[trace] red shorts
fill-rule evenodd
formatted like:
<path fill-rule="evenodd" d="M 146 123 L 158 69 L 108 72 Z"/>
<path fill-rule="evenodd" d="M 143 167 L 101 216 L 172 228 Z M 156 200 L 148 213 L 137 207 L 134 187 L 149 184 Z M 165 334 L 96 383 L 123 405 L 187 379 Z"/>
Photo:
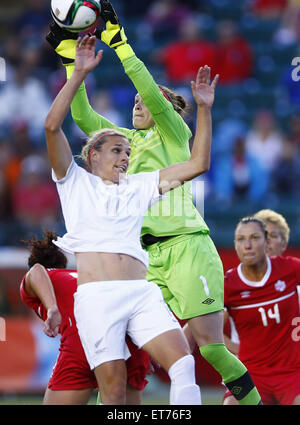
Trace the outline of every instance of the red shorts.
<path fill-rule="evenodd" d="M 48 384 L 49 388 L 54 391 L 63 390 L 72 390 L 90 388 L 97 388 L 97 382 L 93 372 L 90 368 L 85 356 L 78 333 L 75 333 L 67 337 L 60 349 L 60 353 L 58 357 Z M 131 353 L 131 357 L 126 361 L 127 371 L 127 382 L 134 388 L 138 390 L 144 389 L 148 382 L 145 378 L 149 370 L 149 355 L 142 350 L 138 350 L 129 338 L 126 338 L 126 342 Z"/>
<path fill-rule="evenodd" d="M 264 405 L 273 405 L 277 404 L 284 405 L 291 405 L 297 395 L 300 395 L 300 370 L 288 372 L 272 371 L 269 373 L 256 374 L 248 370 L 256 386 Z M 224 396 L 224 400 L 228 396 L 232 395 L 230 391 L 227 391 Z"/>

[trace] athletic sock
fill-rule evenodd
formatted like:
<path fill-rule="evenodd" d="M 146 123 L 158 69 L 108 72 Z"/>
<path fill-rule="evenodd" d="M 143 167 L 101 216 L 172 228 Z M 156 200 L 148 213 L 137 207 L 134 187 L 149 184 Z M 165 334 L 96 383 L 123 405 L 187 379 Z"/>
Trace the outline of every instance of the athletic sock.
<path fill-rule="evenodd" d="M 246 367 L 244 365 L 237 357 L 227 350 L 226 345 L 221 343 L 219 344 L 211 344 L 201 347 L 200 348 L 200 353 L 215 369 L 220 374 L 225 385 L 230 390 L 232 394 L 241 405 L 256 405 L 261 404 L 261 399 L 259 394 Z"/>
<path fill-rule="evenodd" d="M 195 378 L 195 363 L 193 355 L 186 355 L 174 363 L 171 367 L 168 372 L 171 381 L 170 396 L 170 405 L 201 405 L 201 398 L 200 387 L 196 385 Z"/>

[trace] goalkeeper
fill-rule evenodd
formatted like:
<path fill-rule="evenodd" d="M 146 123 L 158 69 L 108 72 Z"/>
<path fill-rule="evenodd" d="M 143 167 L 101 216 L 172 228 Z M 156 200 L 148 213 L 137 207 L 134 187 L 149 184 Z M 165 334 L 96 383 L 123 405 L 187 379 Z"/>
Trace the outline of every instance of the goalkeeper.
<path fill-rule="evenodd" d="M 190 182 L 168 193 L 164 200 L 150 209 L 144 219 L 141 237 L 144 248 L 149 252 L 149 267 L 146 280 L 155 282 L 161 289 L 166 302 L 178 318 L 187 320 L 189 328 L 200 350 L 201 355 L 220 373 L 223 381 L 241 404 L 261 404 L 260 397 L 246 368 L 237 358 L 226 349 L 223 338 L 223 301 L 224 279 L 222 262 L 209 235 L 209 229 L 193 204 Z M 132 120 L 134 129 L 120 128 L 94 111 L 89 103 L 84 84 L 80 87 L 71 105 L 72 118 L 87 135 L 104 128 L 113 128 L 122 131 L 131 142 L 130 174 L 157 170 L 190 159 L 189 140 L 192 134 L 182 117 L 186 104 L 185 100 L 168 88 L 157 85 L 142 61 L 137 58 L 127 40 L 125 33 L 110 2 L 101 0 L 101 16 L 106 26 L 104 31 L 96 30 L 97 37 L 114 49 L 125 71 L 137 90 L 134 103 Z M 53 25 L 47 39 L 61 57 L 66 69 L 68 79 L 72 75 L 74 65 L 76 36 Z"/>

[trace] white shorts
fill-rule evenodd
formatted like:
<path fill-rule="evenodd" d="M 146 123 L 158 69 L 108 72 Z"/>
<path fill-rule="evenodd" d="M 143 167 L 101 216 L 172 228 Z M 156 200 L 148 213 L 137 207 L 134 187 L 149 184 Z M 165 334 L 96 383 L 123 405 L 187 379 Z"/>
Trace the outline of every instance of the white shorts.
<path fill-rule="evenodd" d="M 143 280 L 124 280 L 122 281 L 111 281 L 91 282 L 79 285 L 75 294 L 74 312 L 80 338 L 89 364 L 92 369 L 107 361 L 122 359 L 126 360 L 131 355 L 125 343 L 126 332 L 135 343 L 140 348 L 157 336 L 172 329 L 181 329 L 181 326 L 169 309 L 163 299 L 161 291 L 156 284 Z"/>

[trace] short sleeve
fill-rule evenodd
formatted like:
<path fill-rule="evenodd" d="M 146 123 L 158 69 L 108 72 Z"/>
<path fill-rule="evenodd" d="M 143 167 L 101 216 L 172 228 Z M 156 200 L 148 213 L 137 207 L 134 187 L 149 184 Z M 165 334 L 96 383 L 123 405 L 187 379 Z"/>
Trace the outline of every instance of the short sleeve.
<path fill-rule="evenodd" d="M 295 272 L 296 277 L 296 281 L 297 285 L 300 285 L 300 259 L 296 257 L 294 257 L 288 256 L 290 257 L 287 257 L 292 264 Z"/>
<path fill-rule="evenodd" d="M 74 160 L 74 158 L 72 158 L 72 160 L 69 166 L 65 176 L 61 179 L 58 179 L 53 169 L 52 170 L 52 180 L 57 184 L 62 184 L 64 183 L 72 177 L 76 172 L 76 167 L 78 167 L 78 166 Z"/>
<path fill-rule="evenodd" d="M 139 186 L 140 190 L 140 196 L 144 206 L 146 210 L 163 198 L 161 194 L 160 196 L 159 189 L 159 182 L 160 170 L 155 170 L 157 171 L 151 172 L 140 173 L 133 175 L 129 176 L 131 180 L 134 184 Z"/>
<path fill-rule="evenodd" d="M 76 180 L 78 180 L 85 174 L 88 172 L 78 165 L 73 158 L 69 166 L 65 176 L 61 179 L 57 179 L 54 171 L 52 168 L 52 178 L 56 185 L 57 190 L 61 201 L 64 205 L 68 204 L 69 200 L 71 199 Z"/>
<path fill-rule="evenodd" d="M 160 174 L 160 170 L 158 170 L 156 171 L 148 174 L 153 174 L 153 176 L 151 178 L 151 198 L 149 204 L 149 208 L 156 203 L 163 199 L 163 197 L 160 193 L 159 190 Z"/>
<path fill-rule="evenodd" d="M 46 310 L 45 309 L 38 297 L 31 296 L 27 294 L 25 287 L 25 277 L 27 276 L 24 276 L 21 282 L 20 287 L 20 296 L 23 302 L 31 309 L 43 320 L 45 320 L 47 316 Z"/>

